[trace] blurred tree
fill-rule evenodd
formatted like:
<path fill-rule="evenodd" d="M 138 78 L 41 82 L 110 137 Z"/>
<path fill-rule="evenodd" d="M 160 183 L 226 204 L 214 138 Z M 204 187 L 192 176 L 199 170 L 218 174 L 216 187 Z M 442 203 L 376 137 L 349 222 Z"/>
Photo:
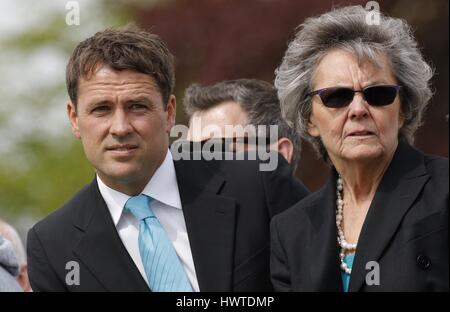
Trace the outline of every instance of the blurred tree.
<path fill-rule="evenodd" d="M 19 213 L 25 211 L 36 216 L 44 215 L 58 207 L 74 194 L 73 193 L 88 181 L 94 177 L 93 171 L 86 161 L 79 143 L 72 140 L 68 140 L 59 146 L 44 140 L 27 137 L 16 149 L 25 154 L 26 168 L 22 168 L 14 166 L 1 166 L 0 171 L 0 188 L 1 192 L 0 207 L 10 214 Z M 12 154 L 6 157 L 14 157 Z"/>

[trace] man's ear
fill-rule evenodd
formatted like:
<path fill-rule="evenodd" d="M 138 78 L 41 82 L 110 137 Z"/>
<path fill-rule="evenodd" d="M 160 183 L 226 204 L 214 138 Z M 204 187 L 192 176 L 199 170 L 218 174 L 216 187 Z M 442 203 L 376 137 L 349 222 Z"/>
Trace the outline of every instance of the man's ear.
<path fill-rule="evenodd" d="M 278 140 L 277 145 L 278 152 L 286 159 L 289 164 L 291 164 L 293 156 L 293 145 L 292 141 L 287 138 L 283 137 Z"/>
<path fill-rule="evenodd" d="M 71 124 L 71 128 L 73 133 L 76 138 L 80 139 L 81 137 L 79 128 L 78 123 L 78 117 L 75 106 L 70 100 L 67 104 L 67 112 L 69 120 Z"/>
<path fill-rule="evenodd" d="M 176 113 L 176 99 L 175 95 L 170 95 L 166 108 L 167 114 L 167 125 L 166 132 L 169 133 L 170 133 L 171 128 L 175 125 Z"/>

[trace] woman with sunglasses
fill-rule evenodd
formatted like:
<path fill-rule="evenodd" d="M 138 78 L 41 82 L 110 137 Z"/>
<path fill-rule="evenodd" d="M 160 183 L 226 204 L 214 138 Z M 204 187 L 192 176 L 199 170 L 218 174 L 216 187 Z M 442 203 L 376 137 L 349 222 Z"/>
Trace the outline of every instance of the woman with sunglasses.
<path fill-rule="evenodd" d="M 275 289 L 281 291 L 449 291 L 448 194 L 449 190 L 448 159 L 424 154 L 412 146 L 414 135 L 422 120 L 423 113 L 432 94 L 429 86 L 432 70 L 422 57 L 409 26 L 402 20 L 381 15 L 379 25 L 369 25 L 366 21 L 367 11 L 357 5 L 335 10 L 305 21 L 290 44 L 276 73 L 275 83 L 280 97 L 283 115 L 302 137 L 311 142 L 319 154 L 332 167 L 330 181 L 320 190 L 274 218 L 271 225 L 272 239 L 271 274 Z"/>

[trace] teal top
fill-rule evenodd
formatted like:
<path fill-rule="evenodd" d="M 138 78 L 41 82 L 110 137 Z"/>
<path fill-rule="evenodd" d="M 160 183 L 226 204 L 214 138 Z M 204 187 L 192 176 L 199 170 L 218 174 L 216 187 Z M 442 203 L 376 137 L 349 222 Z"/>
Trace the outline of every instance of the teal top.
<path fill-rule="evenodd" d="M 348 290 L 350 279 L 350 275 L 343 271 L 341 271 L 341 273 L 343 285 L 344 292 L 348 292 Z M 344 258 L 344 261 L 350 269 L 352 268 L 354 259 L 355 253 L 351 253 L 353 254 L 346 255 Z"/>

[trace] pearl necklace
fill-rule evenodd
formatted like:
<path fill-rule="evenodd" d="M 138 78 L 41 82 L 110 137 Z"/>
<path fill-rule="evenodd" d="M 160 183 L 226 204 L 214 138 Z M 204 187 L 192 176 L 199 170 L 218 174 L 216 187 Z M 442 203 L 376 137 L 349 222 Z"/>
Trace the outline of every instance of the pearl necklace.
<path fill-rule="evenodd" d="M 350 275 L 351 274 L 351 270 L 344 261 L 346 251 L 355 251 L 357 244 L 352 244 L 348 243 L 345 239 L 344 233 L 341 225 L 343 218 L 343 209 L 344 203 L 342 199 L 343 182 L 340 174 L 337 180 L 337 189 L 336 193 L 337 197 L 336 206 L 337 204 L 336 217 L 336 221 L 337 229 L 338 233 L 337 240 L 341 248 L 340 253 L 340 266 L 341 270 Z"/>

